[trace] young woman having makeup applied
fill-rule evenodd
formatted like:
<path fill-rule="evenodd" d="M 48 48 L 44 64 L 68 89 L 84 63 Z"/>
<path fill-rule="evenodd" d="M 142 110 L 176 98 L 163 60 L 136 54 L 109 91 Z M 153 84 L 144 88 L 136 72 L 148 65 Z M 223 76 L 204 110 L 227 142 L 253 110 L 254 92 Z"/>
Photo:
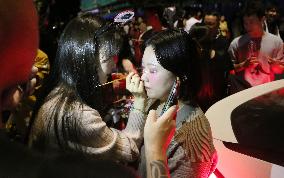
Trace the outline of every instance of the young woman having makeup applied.
<path fill-rule="evenodd" d="M 153 36 L 146 41 L 144 53 L 142 61 L 143 72 L 141 78 L 144 82 L 145 89 L 150 103 L 147 108 L 157 110 L 157 115 L 160 115 L 169 100 L 175 100 L 170 96 L 174 96 L 173 92 L 177 91 L 178 110 L 176 117 L 176 132 L 174 136 L 170 141 L 168 149 L 161 150 L 168 158 L 164 161 L 168 162 L 168 166 L 171 177 L 190 177 L 207 178 L 215 169 L 217 157 L 212 138 L 210 125 L 204 114 L 196 102 L 196 94 L 201 84 L 200 79 L 198 61 L 200 53 L 199 46 L 195 40 L 187 33 L 174 30 L 165 30 Z M 143 154 L 143 146 L 142 148 L 139 169 L 140 174 L 144 177 L 151 172 L 146 172 L 146 162 L 158 153 L 150 152 L 145 148 L 146 154 Z M 174 90 L 171 88 L 177 84 L 180 86 Z M 158 169 L 155 166 L 153 168 Z"/>

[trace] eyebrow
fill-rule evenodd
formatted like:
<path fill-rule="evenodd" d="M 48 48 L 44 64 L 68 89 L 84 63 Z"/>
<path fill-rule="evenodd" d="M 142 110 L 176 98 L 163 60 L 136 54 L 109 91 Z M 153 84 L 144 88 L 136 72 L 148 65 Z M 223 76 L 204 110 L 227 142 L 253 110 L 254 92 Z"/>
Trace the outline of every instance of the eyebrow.
<path fill-rule="evenodd" d="M 142 62 L 142 66 L 153 66 L 158 67 L 158 65 L 151 63 L 146 63 L 146 65 L 143 63 Z"/>

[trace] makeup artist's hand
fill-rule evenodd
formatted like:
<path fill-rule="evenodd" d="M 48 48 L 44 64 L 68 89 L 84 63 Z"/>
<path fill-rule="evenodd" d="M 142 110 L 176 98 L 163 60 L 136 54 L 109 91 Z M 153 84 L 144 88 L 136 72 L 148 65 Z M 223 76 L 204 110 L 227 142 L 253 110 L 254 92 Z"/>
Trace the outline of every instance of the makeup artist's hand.
<path fill-rule="evenodd" d="M 145 104 L 147 96 L 144 87 L 144 82 L 142 81 L 137 73 L 130 72 L 126 78 L 126 89 L 130 91 L 134 97 L 134 103 L 133 107 L 138 110 L 144 111 L 145 107 Z"/>
<path fill-rule="evenodd" d="M 130 72 L 126 78 L 126 89 L 128 90 L 132 93 L 134 97 L 141 98 L 146 98 L 146 93 L 144 87 L 144 83 L 140 78 L 140 76 L 136 73 Z"/>
<path fill-rule="evenodd" d="M 112 74 L 112 79 L 113 83 L 112 83 L 114 91 L 117 92 L 121 89 L 124 89 L 125 90 L 126 85 L 125 81 L 126 75 L 122 73 L 112 73 L 111 76 Z"/>

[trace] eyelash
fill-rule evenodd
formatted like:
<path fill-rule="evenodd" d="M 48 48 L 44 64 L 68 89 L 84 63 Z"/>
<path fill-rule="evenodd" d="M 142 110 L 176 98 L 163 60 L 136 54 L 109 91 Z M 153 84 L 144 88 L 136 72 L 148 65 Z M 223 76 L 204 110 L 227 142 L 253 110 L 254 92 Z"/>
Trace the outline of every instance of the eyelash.
<path fill-rule="evenodd" d="M 147 72 L 143 66 L 142 68 L 142 73 L 151 73 L 152 74 L 157 72 L 157 69 L 151 69 L 148 71 Z"/>
<path fill-rule="evenodd" d="M 150 73 L 156 73 L 158 71 L 155 69 L 150 69 Z"/>

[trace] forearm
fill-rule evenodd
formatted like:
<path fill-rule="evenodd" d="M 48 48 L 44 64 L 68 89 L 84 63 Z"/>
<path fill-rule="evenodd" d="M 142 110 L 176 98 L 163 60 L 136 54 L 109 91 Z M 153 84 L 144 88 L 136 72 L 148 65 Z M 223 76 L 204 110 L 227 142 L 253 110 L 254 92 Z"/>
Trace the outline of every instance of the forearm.
<path fill-rule="evenodd" d="M 132 110 L 129 114 L 128 122 L 127 123 L 126 127 L 122 132 L 125 134 L 130 138 L 136 143 L 137 147 L 140 147 L 142 143 L 143 139 L 143 135 L 144 131 L 143 130 L 145 125 L 146 115 L 142 112 L 138 110 Z"/>
<path fill-rule="evenodd" d="M 139 147 L 140 147 L 142 143 L 143 140 L 144 128 L 146 120 L 145 109 L 145 99 L 135 99 L 131 110 L 129 114 L 128 121 L 126 127 L 122 132 L 129 136 L 132 140 L 134 140 L 138 148 Z"/>
<path fill-rule="evenodd" d="M 167 157 L 164 151 L 159 150 L 159 152 L 154 152 L 146 149 L 145 148 L 146 158 L 147 174 L 147 178 L 169 178 L 170 176 L 168 171 L 167 162 Z"/>
<path fill-rule="evenodd" d="M 135 111 L 135 109 L 139 111 L 145 112 L 146 100 L 145 98 L 140 98 L 136 97 L 138 98 L 134 98 L 133 106 L 132 106 Z"/>
<path fill-rule="evenodd" d="M 237 72 L 241 71 L 245 69 L 244 64 L 245 66 L 245 61 L 237 64 L 234 64 L 234 68 L 236 72 Z"/>
<path fill-rule="evenodd" d="M 121 131 L 113 128 L 109 128 L 106 124 L 102 119 L 99 114 L 96 110 L 92 110 L 86 107 L 83 113 L 81 126 L 77 132 L 82 133 L 78 139 L 80 140 L 80 145 L 87 150 L 85 151 L 97 157 L 101 157 L 107 159 L 118 160 L 124 162 L 131 162 L 136 160 L 139 156 L 139 145 L 143 139 L 143 128 L 145 123 L 143 114 L 139 113 L 131 113 L 131 120 L 128 124 L 128 130 Z"/>

